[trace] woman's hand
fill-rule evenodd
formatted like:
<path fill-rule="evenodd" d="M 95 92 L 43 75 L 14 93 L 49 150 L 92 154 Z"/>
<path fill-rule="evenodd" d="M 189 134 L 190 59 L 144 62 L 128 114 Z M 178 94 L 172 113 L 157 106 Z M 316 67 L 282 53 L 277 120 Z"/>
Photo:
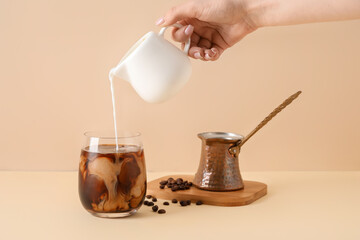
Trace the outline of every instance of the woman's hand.
<path fill-rule="evenodd" d="M 184 24 L 183 28 L 173 30 L 173 39 L 180 42 L 185 42 L 191 35 L 191 43 L 189 54 L 193 58 L 205 60 L 217 60 L 222 53 L 228 48 L 232 46 L 248 34 L 260 27 L 298 24 L 316 22 L 332 21 L 356 19 L 360 19 L 360 0 L 294 0 L 190 0 L 190 1 L 173 8 L 165 14 L 163 18 L 158 19 L 156 25 L 168 26 L 177 22 Z"/>
<path fill-rule="evenodd" d="M 244 7 L 239 0 L 192 0 L 176 7 L 174 7 L 155 23 L 162 26 L 168 26 L 178 22 L 185 26 L 181 28 L 173 30 L 173 40 L 184 43 L 191 35 L 191 45 L 189 51 L 189 56 L 197 59 L 208 60 L 217 60 L 222 53 L 228 48 L 232 46 L 249 33 L 257 29 L 246 15 Z"/>

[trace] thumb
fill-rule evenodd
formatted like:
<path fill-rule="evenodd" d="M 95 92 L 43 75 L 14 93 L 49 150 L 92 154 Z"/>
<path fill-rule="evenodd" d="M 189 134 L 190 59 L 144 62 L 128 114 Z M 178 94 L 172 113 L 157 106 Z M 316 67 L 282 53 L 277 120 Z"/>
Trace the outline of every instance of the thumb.
<path fill-rule="evenodd" d="M 166 13 L 164 17 L 157 20 L 156 24 L 159 25 L 164 26 L 168 26 L 173 24 L 181 20 L 183 20 L 189 18 L 196 18 L 197 14 L 197 9 L 199 9 L 190 2 L 183 4 L 172 8 Z"/>

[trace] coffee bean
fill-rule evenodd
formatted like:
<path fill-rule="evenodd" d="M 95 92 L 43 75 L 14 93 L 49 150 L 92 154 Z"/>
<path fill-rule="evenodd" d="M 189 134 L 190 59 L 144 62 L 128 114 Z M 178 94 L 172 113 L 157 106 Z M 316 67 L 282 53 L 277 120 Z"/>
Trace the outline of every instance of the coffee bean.
<path fill-rule="evenodd" d="M 176 191 L 180 188 L 176 185 L 175 185 L 171 188 L 172 191 Z"/>
<path fill-rule="evenodd" d="M 181 178 L 177 178 L 175 181 L 175 179 L 171 177 L 166 180 L 162 180 L 158 183 L 160 184 L 159 187 L 161 189 L 165 189 L 165 187 L 169 188 L 173 191 L 184 190 L 190 189 L 191 185 L 192 187 L 192 182 L 187 181 L 189 180 L 184 180 Z"/>
<path fill-rule="evenodd" d="M 161 209 L 157 212 L 160 214 L 163 214 L 167 212 L 163 209 Z"/>
<path fill-rule="evenodd" d="M 157 198 L 153 197 L 155 198 L 152 198 L 153 203 L 154 202 L 157 202 Z"/>
<path fill-rule="evenodd" d="M 176 182 L 179 186 L 182 182 L 183 184 L 183 179 L 182 178 L 178 178 L 176 181 Z"/>
<path fill-rule="evenodd" d="M 204 203 L 202 201 L 198 201 L 197 200 L 196 205 L 202 205 Z"/>
<path fill-rule="evenodd" d="M 176 199 L 172 199 L 172 203 L 177 203 L 179 201 Z"/>
<path fill-rule="evenodd" d="M 183 206 L 187 206 L 187 202 L 185 201 L 180 201 L 180 205 Z"/>
<path fill-rule="evenodd" d="M 149 201 L 148 206 L 154 206 L 154 202 L 150 202 Z"/>
<path fill-rule="evenodd" d="M 166 201 L 162 204 L 165 205 L 169 205 L 169 202 Z"/>
<path fill-rule="evenodd" d="M 165 185 L 169 182 L 166 180 L 164 180 L 160 182 L 161 185 Z"/>
<path fill-rule="evenodd" d="M 147 200 L 148 199 L 152 198 L 152 196 L 150 195 L 146 195 Z"/>
<path fill-rule="evenodd" d="M 187 205 L 191 205 L 191 200 L 187 200 L 186 203 L 187 201 Z"/>
<path fill-rule="evenodd" d="M 146 205 L 148 205 L 149 202 L 145 200 L 143 204 Z"/>
<path fill-rule="evenodd" d="M 152 210 L 155 212 L 157 212 L 158 208 L 158 206 L 156 205 L 152 207 Z"/>

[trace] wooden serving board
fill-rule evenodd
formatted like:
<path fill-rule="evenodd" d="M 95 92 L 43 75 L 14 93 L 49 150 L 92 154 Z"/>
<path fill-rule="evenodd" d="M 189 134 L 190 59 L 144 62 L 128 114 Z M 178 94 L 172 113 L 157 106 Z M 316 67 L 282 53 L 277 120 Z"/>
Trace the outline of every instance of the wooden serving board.
<path fill-rule="evenodd" d="M 159 189 L 160 181 L 165 180 L 171 177 L 175 179 L 180 178 L 189 181 L 193 181 L 194 176 L 188 175 L 174 175 L 170 176 L 165 176 L 154 180 L 148 183 L 147 190 L 147 194 L 153 195 L 157 198 L 169 200 L 173 199 L 182 200 L 191 200 L 192 202 L 201 201 L 205 204 L 211 205 L 222 206 L 238 206 L 247 205 L 267 194 L 267 185 L 263 183 L 254 181 L 244 181 L 244 189 L 240 190 L 223 192 L 218 192 L 212 191 L 202 190 L 198 188 L 193 185 L 190 189 L 186 190 L 179 190 L 174 192 L 170 189 L 166 187 L 163 189 Z"/>

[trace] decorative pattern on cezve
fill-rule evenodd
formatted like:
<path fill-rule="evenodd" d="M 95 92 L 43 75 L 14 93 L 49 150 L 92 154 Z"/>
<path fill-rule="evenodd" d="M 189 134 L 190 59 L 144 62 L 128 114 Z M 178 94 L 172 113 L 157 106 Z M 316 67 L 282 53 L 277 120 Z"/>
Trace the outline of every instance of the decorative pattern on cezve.
<path fill-rule="evenodd" d="M 196 187 L 206 190 L 219 191 L 225 191 L 238 190 L 243 188 L 243 181 L 240 173 L 238 160 L 237 155 L 239 154 L 233 154 L 229 149 L 238 144 L 239 140 L 216 141 L 215 139 L 202 139 L 202 146 L 201 157 L 199 167 L 193 182 Z"/>

